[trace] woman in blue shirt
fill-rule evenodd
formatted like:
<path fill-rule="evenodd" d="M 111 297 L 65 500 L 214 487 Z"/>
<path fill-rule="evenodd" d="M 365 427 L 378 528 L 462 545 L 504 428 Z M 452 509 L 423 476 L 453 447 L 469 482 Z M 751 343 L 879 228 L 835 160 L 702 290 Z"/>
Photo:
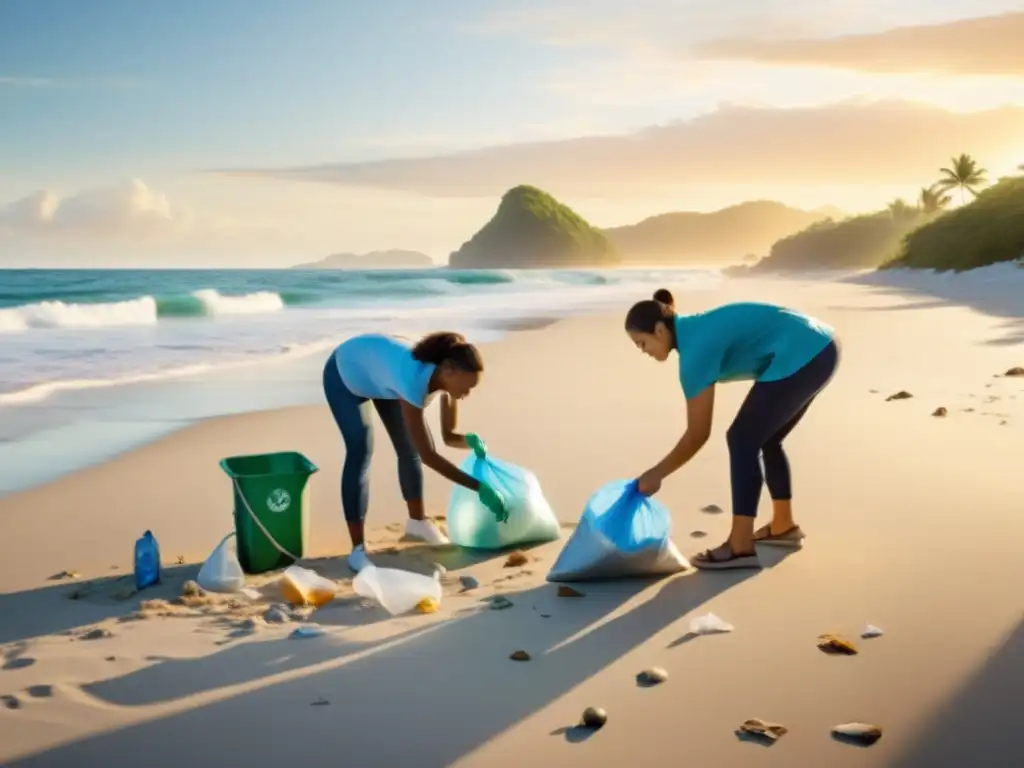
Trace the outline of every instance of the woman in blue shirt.
<path fill-rule="evenodd" d="M 464 473 L 436 451 L 424 418 L 424 410 L 437 392 L 442 392 L 441 421 L 443 442 L 450 447 L 475 448 L 480 442 L 476 435 L 456 433 L 457 403 L 479 384 L 484 365 L 478 349 L 456 333 L 441 332 L 428 335 L 413 347 L 398 338 L 380 334 L 364 334 L 346 340 L 332 353 L 324 368 L 323 381 L 325 396 L 345 444 L 345 457 L 341 481 L 342 506 L 354 548 L 347 561 L 356 573 L 369 563 L 364 544 L 364 523 L 369 499 L 368 476 L 373 444 L 370 403 L 377 412 L 396 450 L 400 487 L 409 512 L 405 535 L 437 546 L 449 541 L 424 514 L 422 464 L 426 464 L 444 477 L 479 493 L 480 499 L 501 521 L 507 518 L 503 500 L 495 490 Z"/>
<path fill-rule="evenodd" d="M 639 489 L 648 496 L 658 491 L 664 478 L 684 466 L 700 449 L 710 436 L 716 383 L 751 379 L 755 382 L 727 433 L 730 462 L 733 511 L 732 528 L 728 541 L 691 559 L 696 568 L 713 569 L 760 567 L 754 543 L 799 548 L 805 535 L 793 519 L 790 468 L 782 443 L 805 414 L 812 401 L 830 381 L 838 365 L 839 351 L 833 329 L 815 319 L 782 307 L 760 303 L 735 303 L 691 315 L 677 315 L 671 292 L 661 288 L 652 299 L 636 303 L 626 315 L 625 329 L 640 351 L 663 363 L 674 350 L 679 353 L 679 377 L 687 402 L 687 428 L 683 437 L 664 459 L 639 477 Z M 762 485 L 766 483 L 773 502 L 773 520 L 755 531 L 754 526 Z"/>

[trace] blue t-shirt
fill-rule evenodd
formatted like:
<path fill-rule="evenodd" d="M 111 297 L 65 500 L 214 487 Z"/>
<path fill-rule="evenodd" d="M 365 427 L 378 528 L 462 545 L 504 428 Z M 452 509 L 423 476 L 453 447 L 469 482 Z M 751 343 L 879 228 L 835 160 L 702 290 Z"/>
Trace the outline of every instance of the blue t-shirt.
<path fill-rule="evenodd" d="M 426 403 L 430 379 L 437 366 L 413 359 L 411 345 L 404 340 L 381 334 L 364 334 L 347 339 L 333 353 L 342 381 L 351 392 L 359 397 L 371 399 L 402 399 L 422 409 Z"/>
<path fill-rule="evenodd" d="M 769 304 L 746 302 L 729 304 L 701 313 L 677 316 L 675 323 L 676 343 L 680 358 L 679 376 L 685 396 L 692 399 L 714 383 L 744 380 L 776 381 L 794 374 L 821 352 L 834 339 L 834 329 L 818 320 L 789 309 Z"/>

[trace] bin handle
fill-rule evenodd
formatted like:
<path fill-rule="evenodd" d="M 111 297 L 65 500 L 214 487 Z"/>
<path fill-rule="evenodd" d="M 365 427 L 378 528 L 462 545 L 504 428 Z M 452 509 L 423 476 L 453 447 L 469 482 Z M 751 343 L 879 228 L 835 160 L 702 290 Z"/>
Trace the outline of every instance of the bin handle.
<path fill-rule="evenodd" d="M 238 495 L 241 499 L 246 510 L 252 519 L 275 549 L 297 563 L 303 559 L 294 555 L 279 544 L 262 523 L 251 508 L 245 495 L 242 491 L 239 484 L 238 479 L 233 477 L 232 480 Z"/>

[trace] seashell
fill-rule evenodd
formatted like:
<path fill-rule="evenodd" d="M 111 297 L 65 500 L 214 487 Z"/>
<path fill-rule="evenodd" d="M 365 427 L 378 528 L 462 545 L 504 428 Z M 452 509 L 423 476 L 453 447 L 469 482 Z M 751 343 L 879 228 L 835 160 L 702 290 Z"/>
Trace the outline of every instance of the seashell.
<path fill-rule="evenodd" d="M 860 722 L 851 722 L 835 726 L 832 730 L 832 735 L 842 740 L 847 740 L 868 746 L 877 742 L 882 736 L 882 729 L 878 726 Z"/>
<path fill-rule="evenodd" d="M 765 721 L 755 718 L 745 721 L 739 728 L 740 731 L 767 739 L 773 742 L 788 732 L 788 728 L 780 724 Z"/>
<path fill-rule="evenodd" d="M 640 672 L 637 676 L 637 683 L 642 686 L 649 687 L 665 682 L 668 678 L 668 674 L 665 669 L 658 667 L 651 667 Z"/>
<path fill-rule="evenodd" d="M 818 636 L 818 648 L 827 653 L 843 655 L 855 655 L 859 652 L 854 645 L 849 641 L 837 635 L 829 633 Z"/>

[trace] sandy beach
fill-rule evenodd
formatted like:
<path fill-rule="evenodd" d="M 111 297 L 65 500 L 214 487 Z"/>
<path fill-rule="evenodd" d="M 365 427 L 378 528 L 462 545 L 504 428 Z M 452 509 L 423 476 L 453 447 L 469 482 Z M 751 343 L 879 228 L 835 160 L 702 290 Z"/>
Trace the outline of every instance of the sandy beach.
<path fill-rule="evenodd" d="M 1015 718 L 1024 687 L 1021 447 L 1024 443 L 1024 379 L 1000 375 L 1023 362 L 1019 315 L 909 290 L 840 281 L 729 280 L 722 288 L 679 294 L 683 312 L 740 299 L 772 300 L 817 315 L 837 327 L 844 347 L 840 372 L 787 443 L 794 473 L 796 515 L 809 536 L 804 550 L 783 556 L 765 551 L 763 572 L 685 573 L 661 580 L 579 584 L 583 599 L 562 599 L 544 578 L 565 539 L 529 550 L 529 564 L 504 568 L 505 552 L 484 559 L 397 542 L 403 514 L 391 447 L 378 427 L 369 523 L 378 564 L 428 572 L 435 561 L 449 569 L 440 612 L 393 618 L 353 594 L 343 555 L 349 550 L 337 497 L 342 445 L 324 405 L 213 418 L 99 465 L 0 500 L 0 762 L 8 766 L 237 765 L 364 766 L 635 765 L 956 767 L 1021 765 L 1024 737 Z M 673 363 L 658 366 L 631 347 L 617 314 L 576 318 L 521 332 L 486 346 L 486 379 L 462 408 L 460 428 L 481 433 L 496 456 L 534 470 L 568 534 L 591 493 L 609 480 L 635 476 L 660 458 L 685 429 L 685 406 Z M 339 597 L 318 611 L 249 631 L 244 623 L 279 601 L 272 576 L 253 579 L 263 598 L 172 603 L 231 524 L 231 485 L 216 463 L 226 455 L 299 450 L 321 468 L 310 482 L 312 567 L 339 583 Z M 693 462 L 667 481 L 659 497 L 673 511 L 675 542 L 686 555 L 721 542 L 729 527 L 728 467 L 724 433 L 748 387 L 720 386 L 713 439 Z M 160 539 L 165 584 L 135 595 L 127 586 L 133 542 L 148 528 Z M 829 729 L 850 720 L 878 724 L 885 735 L 864 749 L 834 741 Z M 770 747 L 737 738 L 736 728 L 751 717 L 784 724 L 790 731 Z M 728 634 L 691 637 L 689 620 L 711 611 L 736 627 Z M 860 648 L 856 656 L 829 656 L 815 647 L 818 634 L 840 632 Z M 588 705 L 607 709 L 608 725 L 585 738 L 573 726 Z M 429 513 L 444 515 L 451 486 L 427 473 Z M 654 688 L 639 688 L 634 676 L 651 665 L 665 668 L 670 678 Z M 325 627 L 326 635 L 300 640 L 289 635 L 305 621 Z M 492 611 L 485 600 L 498 593 L 514 602 L 509 610 Z M 460 593 L 455 577 L 471 573 L 482 586 Z M 883 637 L 859 639 L 867 623 L 884 629 Z M 508 660 L 516 649 L 530 653 L 529 663 Z M 914 397 L 887 402 L 900 389 Z M 714 503 L 726 514 L 701 512 Z"/>

